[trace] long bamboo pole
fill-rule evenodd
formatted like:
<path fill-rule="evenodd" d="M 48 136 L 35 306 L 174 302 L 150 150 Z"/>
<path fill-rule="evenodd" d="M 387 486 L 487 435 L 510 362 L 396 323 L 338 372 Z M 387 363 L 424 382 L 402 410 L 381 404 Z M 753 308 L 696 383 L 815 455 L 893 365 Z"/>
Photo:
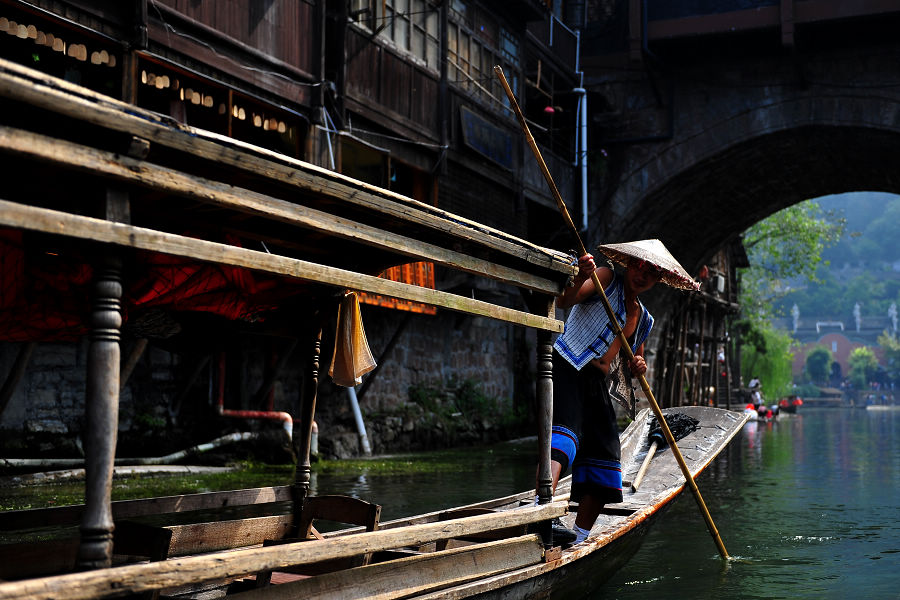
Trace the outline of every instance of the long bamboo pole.
<path fill-rule="evenodd" d="M 729 559 L 727 551 L 691 473 L 680 451 L 645 377 L 642 373 L 638 378 L 642 388 L 660 425 L 664 435 L 699 506 L 704 519 L 722 558 Z M 524 116 L 508 83 L 501 67 L 497 65 L 494 69 L 508 97 L 522 129 L 553 195 L 561 214 L 572 232 L 582 256 L 588 253 L 570 216 L 567 208 L 531 133 Z M 592 280 L 596 290 L 602 301 L 614 331 L 629 361 L 634 360 L 634 355 L 596 273 L 592 272 Z"/>

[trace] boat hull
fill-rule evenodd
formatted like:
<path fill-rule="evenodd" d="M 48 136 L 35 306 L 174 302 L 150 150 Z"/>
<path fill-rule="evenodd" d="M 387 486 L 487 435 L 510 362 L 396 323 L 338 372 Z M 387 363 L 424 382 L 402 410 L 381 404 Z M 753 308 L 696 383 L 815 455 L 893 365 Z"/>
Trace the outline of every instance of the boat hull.
<path fill-rule="evenodd" d="M 470 596 L 479 600 L 514 600 L 531 599 L 568 600 L 585 597 L 599 588 L 630 561 L 637 552 L 652 527 L 667 510 L 668 505 L 640 523 L 626 536 L 621 537 L 583 557 L 535 577 L 509 584 L 502 588 Z"/>

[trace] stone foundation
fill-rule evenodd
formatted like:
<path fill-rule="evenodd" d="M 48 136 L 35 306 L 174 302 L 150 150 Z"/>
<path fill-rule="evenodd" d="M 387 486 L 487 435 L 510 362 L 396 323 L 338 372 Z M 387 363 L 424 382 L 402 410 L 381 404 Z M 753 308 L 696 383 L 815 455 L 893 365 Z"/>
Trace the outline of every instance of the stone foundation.
<path fill-rule="evenodd" d="M 413 314 L 359 402 L 372 452 L 378 454 L 491 441 L 534 432 L 518 427 L 513 415 L 533 421 L 534 371 L 534 333 L 499 321 L 441 311 L 436 315 Z M 275 421 L 247 420 L 217 416 L 214 393 L 215 358 L 198 370 L 195 366 L 206 357 L 201 351 L 179 352 L 172 340 L 151 341 L 120 395 L 118 456 L 161 456 L 236 430 L 279 428 Z M 41 343 L 35 348 L 25 374 L 0 418 L 0 456 L 77 456 L 81 451 L 85 388 L 87 340 L 69 343 Z M 316 416 L 321 456 L 341 459 L 362 454 L 362 450 L 347 390 L 333 384 L 327 373 L 333 351 L 333 323 L 324 330 Z M 249 335 L 233 339 L 228 347 L 216 347 L 226 350 L 226 408 L 266 410 L 268 398 L 261 405 L 251 406 L 274 352 L 286 347 L 285 341 Z M 300 415 L 301 366 L 309 349 L 298 343 L 287 366 L 273 388 L 271 409 Z M 361 309 L 370 349 L 377 360 L 407 315 L 403 312 L 364 305 Z M 7 376 L 21 344 L 0 342 L 0 376 Z M 125 361 L 136 340 L 125 338 L 121 352 Z M 426 392 L 417 404 L 410 398 L 411 388 Z M 184 385 L 192 372 L 199 373 L 188 388 Z"/>

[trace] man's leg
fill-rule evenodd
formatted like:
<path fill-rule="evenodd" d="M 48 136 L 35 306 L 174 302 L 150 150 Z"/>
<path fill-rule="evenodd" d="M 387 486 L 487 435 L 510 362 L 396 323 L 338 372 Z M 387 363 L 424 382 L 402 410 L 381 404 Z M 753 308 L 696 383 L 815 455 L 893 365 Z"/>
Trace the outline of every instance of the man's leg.
<path fill-rule="evenodd" d="M 575 525 L 588 531 L 592 528 L 604 505 L 605 504 L 594 496 L 589 494 L 584 494 L 579 503 Z"/>

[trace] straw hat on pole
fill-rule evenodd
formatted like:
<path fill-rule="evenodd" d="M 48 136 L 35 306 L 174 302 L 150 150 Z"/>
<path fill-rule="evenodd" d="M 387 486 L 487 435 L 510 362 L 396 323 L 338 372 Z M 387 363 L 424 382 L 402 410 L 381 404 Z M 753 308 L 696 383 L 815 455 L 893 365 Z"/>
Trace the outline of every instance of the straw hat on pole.
<path fill-rule="evenodd" d="M 631 242 L 599 245 L 596 249 L 615 262 L 626 268 L 640 261 L 652 264 L 661 271 L 660 281 L 674 288 L 697 291 L 700 287 L 698 282 L 694 281 L 682 266 L 671 254 L 659 239 L 648 239 Z"/>

